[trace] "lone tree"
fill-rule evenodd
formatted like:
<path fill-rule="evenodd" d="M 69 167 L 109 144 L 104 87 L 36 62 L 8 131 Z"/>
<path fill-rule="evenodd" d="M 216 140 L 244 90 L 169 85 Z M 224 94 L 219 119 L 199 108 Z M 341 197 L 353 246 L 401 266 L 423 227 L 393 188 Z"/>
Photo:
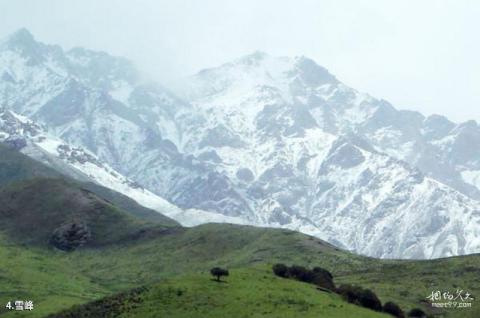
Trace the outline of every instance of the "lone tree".
<path fill-rule="evenodd" d="M 210 270 L 211 275 L 216 277 L 216 281 L 220 282 L 220 277 L 225 276 L 229 276 L 229 274 L 228 270 L 222 268 L 216 267 L 215 267 Z"/>

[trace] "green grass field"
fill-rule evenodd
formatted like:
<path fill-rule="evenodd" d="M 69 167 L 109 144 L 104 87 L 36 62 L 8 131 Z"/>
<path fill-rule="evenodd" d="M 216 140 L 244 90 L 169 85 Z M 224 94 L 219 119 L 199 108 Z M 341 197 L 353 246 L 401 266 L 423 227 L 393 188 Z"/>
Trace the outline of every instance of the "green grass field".
<path fill-rule="evenodd" d="M 32 299 L 35 303 L 35 311 L 22 314 L 26 317 L 40 317 L 68 308 L 74 304 L 81 304 L 139 286 L 164 286 L 166 280 L 176 284 L 190 284 L 189 280 L 210 282 L 209 269 L 216 265 L 228 267 L 233 275 L 227 279 L 233 283 L 239 277 L 244 277 L 243 287 L 254 292 L 259 279 L 254 277 L 259 271 L 271 279 L 275 279 L 269 272 L 270 265 L 281 261 L 288 264 L 319 265 L 328 269 L 333 273 L 336 283 L 354 283 L 370 288 L 377 293 L 382 302 L 395 301 L 406 311 L 418 307 L 428 310 L 424 299 L 432 290 L 453 290 L 458 287 L 470 291 L 474 296 L 480 294 L 479 269 L 480 257 L 476 255 L 431 261 L 384 261 L 361 257 L 337 250 L 322 242 L 295 232 L 228 225 L 215 225 L 211 224 L 190 229 L 180 229 L 129 243 L 100 248 L 80 250 L 70 253 L 37 247 L 6 244 L 4 238 L 0 247 L 0 280 L 2 288 L 0 301 L 5 302 L 19 298 Z M 472 308 L 435 311 L 438 317 L 479 317 L 480 307 L 474 302 Z M 3 317 L 17 317 L 19 313 L 10 312 Z M 306 285 L 292 281 L 284 281 L 293 286 Z M 7 310 L 1 308 L 0 316 Z M 250 271 L 255 274 L 245 274 Z"/>
<path fill-rule="evenodd" d="M 58 179 L 42 179 L 24 180 L 32 177 L 45 176 L 52 177 L 39 164 L 28 161 L 23 155 L 6 152 L 0 146 L 0 179 L 14 181 L 0 187 L 0 317 L 42 317 L 82 304 L 111 297 L 118 300 L 118 293 L 125 293 L 120 304 L 129 310 L 129 290 L 140 287 L 148 290 L 137 293 L 142 305 L 131 312 L 139 317 L 147 316 L 158 317 L 169 312 L 176 317 L 201 317 L 198 312 L 210 315 L 205 317 L 240 317 L 265 313 L 271 317 L 295 317 L 300 310 L 302 317 L 372 317 L 378 314 L 344 302 L 337 295 L 321 293 L 310 285 L 274 277 L 270 271 L 271 265 L 278 262 L 312 267 L 319 266 L 327 269 L 333 274 L 336 284 L 349 283 L 372 289 L 383 302 L 394 301 L 405 311 L 418 307 L 437 317 L 480 318 L 480 300 L 474 300 L 472 308 L 431 310 L 425 298 L 433 291 L 449 291 L 453 293 L 458 289 L 468 291 L 475 298 L 480 297 L 480 255 L 474 255 L 427 261 L 402 261 L 373 259 L 342 251 L 318 239 L 292 231 L 223 224 L 209 224 L 191 228 L 182 228 L 171 220 L 139 206 L 135 202 L 106 190 Z M 71 252 L 64 252 L 54 248 L 48 241 L 55 229 L 69 222 L 85 223 L 91 231 L 91 238 L 83 247 Z M 207 271 L 214 266 L 227 267 L 232 274 L 225 284 L 212 282 Z M 6 310 L 5 303 L 16 300 L 33 300 L 35 309 L 31 312 L 17 312 Z M 177 290 L 185 290 L 179 297 Z"/>
<path fill-rule="evenodd" d="M 318 290 L 312 285 L 277 277 L 273 275 L 270 268 L 262 267 L 255 267 L 247 269 L 238 269 L 231 271 L 230 276 L 219 282 L 212 280 L 208 273 L 189 274 L 167 279 L 145 290 L 126 297 L 109 297 L 100 302 L 78 307 L 60 314 L 55 317 L 77 317 L 82 314 L 98 315 L 104 317 L 171 317 L 188 318 L 205 317 L 212 318 L 235 317 L 293 317 L 304 318 L 329 317 L 333 318 L 356 317 L 389 317 L 382 314 L 347 303 L 336 294 Z M 102 308 L 108 308 L 111 316 L 102 314 Z"/>

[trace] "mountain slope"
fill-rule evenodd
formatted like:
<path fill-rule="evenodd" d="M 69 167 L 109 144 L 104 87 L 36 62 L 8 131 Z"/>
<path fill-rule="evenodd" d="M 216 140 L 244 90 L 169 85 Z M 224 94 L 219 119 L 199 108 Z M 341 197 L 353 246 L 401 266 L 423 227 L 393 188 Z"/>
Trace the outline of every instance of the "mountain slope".
<path fill-rule="evenodd" d="M 69 183 L 61 179 L 43 179 L 30 180 L 5 186 L 0 189 L 0 214 L 3 221 L 0 228 L 11 240 L 43 246 L 49 244 L 61 249 L 69 250 L 84 246 L 89 247 L 104 245 L 137 235 L 139 231 L 149 226 L 146 222 L 141 222 L 97 196 L 93 193 Z"/>
<path fill-rule="evenodd" d="M 107 165 L 103 163 L 94 155 L 88 151 L 80 147 L 71 146 L 62 140 L 51 135 L 45 132 L 43 128 L 35 122 L 8 110 L 0 108 L 0 140 L 8 144 L 13 148 L 22 152 L 37 160 L 46 164 L 58 171 L 69 176 L 82 181 L 93 181 L 134 198 L 148 206 L 159 209 L 163 208 L 175 210 L 175 207 L 166 201 L 144 189 L 139 185 L 118 173 Z"/>
<path fill-rule="evenodd" d="M 0 143 L 0 185 L 6 187 L 19 182 L 29 182 L 33 180 L 30 186 L 44 182 L 53 185 L 57 185 L 60 189 L 64 186 L 67 188 L 80 188 L 84 191 L 95 193 L 101 199 L 113 204 L 121 209 L 125 210 L 142 219 L 168 226 L 175 226 L 180 224 L 156 211 L 144 207 L 128 197 L 112 190 L 90 182 L 75 182 L 66 177 L 55 170 L 14 150 L 11 143 L 4 144 Z M 40 190 L 45 196 L 44 200 L 60 194 L 62 189 L 58 192 L 54 189 L 52 193 L 44 193 L 44 189 Z M 8 203 L 10 198 L 7 195 L 2 202 L 4 205 Z M 23 203 L 27 203 L 39 205 L 41 202 L 29 202 L 32 200 L 27 200 Z M 22 209 L 30 210 L 33 207 L 22 207 Z M 32 190 L 24 189 L 28 193 L 33 194 Z M 20 184 L 15 185 L 20 187 Z M 73 202 L 68 203 L 73 205 Z"/>
<path fill-rule="evenodd" d="M 73 146 L 45 131 L 42 126 L 27 118 L 5 109 L 0 108 L 0 140 L 11 148 L 19 151 L 50 167 L 49 172 L 55 176 L 62 174 L 83 182 L 93 182 L 129 197 L 142 205 L 178 220 L 186 225 L 194 225 L 208 221 L 245 223 L 245 221 L 215 213 L 193 209 L 182 209 L 170 203 L 161 197 L 149 191 L 136 182 L 122 175 L 103 162 L 92 153 L 81 147 Z M 109 192 L 104 189 L 103 193 L 107 196 Z M 118 193 L 112 197 L 119 198 Z"/>
<path fill-rule="evenodd" d="M 45 248 L 34 244 L 21 245 L 7 238 L 2 230 L 0 238 L 0 264 L 3 270 L 0 282 L 7 292 L 0 297 L 5 300 L 19 297 L 35 300 L 35 311 L 27 313 L 32 317 L 41 317 L 67 308 L 75 304 L 80 304 L 142 285 L 152 286 L 166 278 L 176 286 L 204 281 L 203 286 L 211 281 L 207 270 L 214 266 L 229 267 L 234 281 L 236 272 L 254 279 L 245 279 L 244 284 L 260 284 L 258 288 L 269 288 L 270 279 L 257 281 L 257 270 L 251 266 L 280 262 L 310 266 L 320 266 L 332 271 L 337 284 L 348 283 L 360 284 L 375 291 L 383 302 L 393 300 L 406 310 L 416 307 L 448 317 L 478 317 L 478 306 L 461 310 L 445 309 L 431 309 L 425 300 L 426 296 L 437 290 L 454 292 L 459 287 L 476 297 L 480 290 L 478 283 L 478 255 L 426 261 L 389 261 L 367 258 L 341 251 L 322 241 L 302 234 L 284 230 L 222 224 L 210 224 L 192 228 L 148 231 L 134 240 L 122 240 L 99 247 L 83 248 L 67 253 Z M 2 306 L 0 313 L 6 317 L 17 316 L 15 312 L 6 313 Z M 173 278 L 180 274 L 194 279 Z M 320 294 L 314 303 L 323 302 L 323 298 Z M 35 236 L 36 229 L 25 234 Z M 260 276 L 271 277 L 261 271 Z M 191 290 L 194 296 L 200 290 Z M 207 290 L 213 296 L 217 291 Z M 289 297 L 296 297 L 288 291 Z M 298 288 L 292 284 L 288 288 Z M 319 309 L 314 305 L 313 311 Z"/>
<path fill-rule="evenodd" d="M 479 202 L 427 176 L 413 165 L 398 159 L 389 151 L 385 152 L 356 128 L 369 125 L 375 120 L 383 125 L 388 124 L 378 115 L 394 109 L 386 103 L 361 94 L 345 86 L 326 70 L 307 58 L 276 58 L 260 52 L 250 55 L 213 69 L 205 70 L 181 83 L 177 89 L 207 121 L 206 125 L 190 126 L 191 134 L 189 139 L 185 138 L 182 150 L 199 156 L 203 153 L 215 153 L 217 169 L 230 178 L 256 213 L 244 215 L 254 223 L 281 226 L 312 234 L 341 246 L 368 255 L 391 258 L 430 258 L 479 252 L 480 246 L 478 227 L 480 206 Z"/>
<path fill-rule="evenodd" d="M 67 318 L 80 317 L 93 317 L 101 315 L 103 317 L 194 317 L 252 317 L 259 315 L 266 317 L 340 317 L 390 317 L 385 314 L 378 313 L 345 302 L 336 294 L 318 291 L 314 286 L 275 277 L 269 269 L 235 269 L 225 282 L 220 283 L 210 280 L 207 273 L 186 276 L 165 280 L 160 284 L 147 289 L 106 298 L 99 301 L 74 308 L 49 317 L 63 317 Z"/>
<path fill-rule="evenodd" d="M 11 149 L 10 146 L 0 143 L 0 185 L 5 185 L 9 183 L 26 179 L 37 177 L 60 177 L 60 173 L 54 170 L 49 168 L 44 165 L 25 156 L 20 154 L 16 151 Z"/>
<path fill-rule="evenodd" d="M 204 278 L 204 272 L 214 266 L 223 266 L 232 269 L 232 274 L 238 271 L 257 277 L 248 268 L 254 265 L 280 262 L 310 266 L 322 266 L 333 273 L 337 283 L 359 283 L 374 290 L 383 301 L 394 300 L 407 309 L 419 306 L 429 311 L 423 299 L 434 290 L 449 290 L 460 287 L 476 296 L 480 291 L 478 280 L 478 255 L 430 261 L 384 261 L 359 256 L 340 250 L 325 242 L 303 234 L 286 230 L 222 224 L 211 224 L 190 228 L 166 225 L 161 222 L 152 222 L 148 216 L 135 210 L 123 210 L 77 183 L 53 178 L 34 178 L 7 184 L 0 188 L 0 266 L 0 283 L 5 291 L 0 297 L 1 302 L 20 297 L 35 300 L 35 309 L 29 316 L 40 317 L 63 309 L 141 285 L 149 285 L 160 282 L 163 278 L 192 273 L 195 280 Z M 477 313 L 475 307 L 461 311 L 442 311 L 453 317 L 476 317 Z M 259 288 L 268 288 L 268 284 L 277 284 L 269 280 L 260 284 Z M 39 171 L 38 163 L 32 161 L 33 171 Z M 16 316 L 16 312 L 10 312 L 5 317 Z M 0 311 L 2 315 L 6 309 L 2 307 Z M 314 305 L 313 311 L 321 309 Z M 21 162 L 12 156 L 12 161 Z M 25 157 L 17 153 L 18 158 Z"/>
<path fill-rule="evenodd" d="M 130 196 L 147 207 L 159 210 L 187 225 L 216 221 L 289 228 L 318 236 L 339 246 L 369 255 L 387 258 L 431 258 L 479 252 L 480 248 L 478 227 L 480 206 L 477 184 L 477 153 L 474 146 L 479 130 L 474 122 L 457 125 L 437 116 L 426 118 L 416 112 L 398 111 L 387 102 L 362 94 L 343 84 L 325 69 L 306 57 L 279 58 L 258 52 L 218 67 L 202 71 L 176 85 L 174 90 L 185 102 L 160 85 L 144 81 L 129 61 L 106 54 L 78 48 L 68 51 L 38 42 L 24 29 L 4 41 L 0 48 L 0 70 L 4 75 L 0 81 L 0 102 L 9 109 L 35 119 L 61 141 L 33 141 L 37 148 L 29 152 L 38 159 L 46 152 L 55 157 L 63 157 L 89 178 L 97 176 L 97 182 Z M 116 170 L 129 178 L 112 177 Z M 180 210 L 160 199 L 158 195 L 175 204 Z M 78 163 L 78 158 L 94 158 Z"/>
<path fill-rule="evenodd" d="M 478 171 L 478 149 L 470 146 L 479 143 L 480 128 L 475 121 L 456 124 L 439 115 L 426 117 L 417 112 L 396 109 L 386 101 L 378 99 L 350 88 L 339 81 L 325 69 L 306 57 L 289 58 L 285 57 L 273 57 L 261 52 L 257 52 L 216 68 L 205 70 L 193 76 L 185 82 L 178 83 L 177 92 L 194 102 L 205 102 L 209 100 L 228 109 L 231 123 L 226 127 L 248 126 L 242 125 L 251 121 L 245 121 L 244 116 L 253 116 L 261 110 L 262 104 L 267 102 L 295 104 L 295 112 L 302 112 L 309 125 L 315 122 L 322 130 L 337 135 L 354 135 L 360 139 L 364 139 L 380 152 L 384 152 L 397 159 L 404 160 L 417 167 L 424 173 L 474 198 L 479 198 L 479 189 L 471 179 L 464 176 Z M 291 130 L 301 129 L 300 125 L 292 125 Z M 253 105 L 256 99 L 261 102 Z"/>
<path fill-rule="evenodd" d="M 122 58 L 113 57 L 105 53 L 76 48 L 65 52 L 59 47 L 37 42 L 27 30 L 23 29 L 13 34 L 0 45 L 0 74 L 4 74 L 0 82 L 0 105 L 45 125 L 52 134 L 74 146 L 79 146 L 92 152 L 103 162 L 164 198 L 184 209 L 193 208 L 216 211 L 221 209 L 230 211 L 229 215 L 235 216 L 248 209 L 245 203 L 226 178 L 207 165 L 186 154 L 180 153 L 174 145 L 183 138 L 175 122 L 180 118 L 184 120 L 199 120 L 189 116 L 191 108 L 160 85 L 142 80 L 131 63 Z M 191 194 L 201 192 L 201 196 Z"/>

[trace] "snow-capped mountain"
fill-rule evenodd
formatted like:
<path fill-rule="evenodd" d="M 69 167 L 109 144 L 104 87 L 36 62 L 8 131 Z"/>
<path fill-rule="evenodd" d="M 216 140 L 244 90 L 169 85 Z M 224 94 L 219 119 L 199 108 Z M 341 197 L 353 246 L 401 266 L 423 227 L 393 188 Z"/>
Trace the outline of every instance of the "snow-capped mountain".
<path fill-rule="evenodd" d="M 324 131 L 337 135 L 352 136 L 369 144 L 376 150 L 387 154 L 420 169 L 423 173 L 442 182 L 475 199 L 480 199 L 480 189 L 478 182 L 480 175 L 480 128 L 475 121 L 457 124 L 440 115 L 424 116 L 417 112 L 396 109 L 386 101 L 377 99 L 348 87 L 340 82 L 325 69 L 319 66 L 313 61 L 304 57 L 292 58 L 272 57 L 260 51 L 217 68 L 203 71 L 177 86 L 178 93 L 194 104 L 217 105 L 205 113 L 210 114 L 210 110 L 220 112 L 225 109 L 229 113 L 227 126 L 231 130 L 246 129 L 245 123 L 253 124 L 253 119 L 271 99 L 276 104 L 296 105 L 288 111 L 296 113 L 287 114 L 282 120 L 297 120 L 284 132 L 293 134 L 301 126 L 316 125 Z M 250 126 L 249 130 L 255 130 L 256 126 Z M 255 100 L 262 99 L 261 103 Z"/>
<path fill-rule="evenodd" d="M 27 30 L 21 29 L 0 44 L 0 73 L 4 79 L 0 83 L 0 104 L 18 113 L 45 125 L 50 133 L 73 145 L 81 146 L 89 150 L 116 170 L 180 207 L 217 211 L 229 211 L 228 216 L 237 216 L 249 209 L 240 195 L 235 192 L 228 179 L 211 167 L 192 157 L 179 152 L 175 144 L 181 143 L 183 133 L 178 129 L 177 121 L 187 122 L 202 119 L 190 116 L 190 106 L 179 99 L 162 87 L 154 83 L 143 81 L 130 63 L 124 59 L 110 56 L 105 53 L 76 48 L 65 52 L 58 46 L 46 45 L 36 41 Z"/>
<path fill-rule="evenodd" d="M 471 253 L 479 249 L 478 232 L 473 224 L 478 226 L 480 206 L 477 201 L 432 178 L 414 162 L 407 164 L 414 148 L 408 148 L 408 142 L 397 142 L 396 147 L 389 147 L 384 144 L 393 131 L 387 118 L 382 120 L 382 115 L 391 110 L 398 112 L 391 119 L 397 119 L 396 126 L 409 131 L 408 122 L 404 117 L 413 116 L 411 112 L 397 111 L 386 102 L 377 100 L 344 85 L 326 70 L 307 58 L 276 58 L 260 52 L 250 55 L 216 68 L 203 71 L 176 86 L 177 93 L 187 99 L 208 124 L 193 128 L 190 140 L 185 139 L 180 150 L 198 155 L 205 153 L 215 154 L 218 170 L 229 177 L 251 205 L 258 221 L 285 226 L 315 235 L 341 246 L 369 255 L 383 257 L 425 258 Z M 475 194 L 477 189 L 466 187 L 466 194 Z M 403 138 L 400 130 L 398 140 Z"/>
<path fill-rule="evenodd" d="M 46 125 L 49 133 L 77 147 L 84 147 L 104 162 L 145 188 L 182 208 L 204 210 L 182 218 L 192 224 L 215 220 L 290 228 L 314 235 L 338 245 L 364 254 L 381 257 L 429 258 L 480 252 L 480 168 L 479 153 L 480 129 L 476 123 L 455 124 L 440 116 L 425 117 L 415 112 L 395 110 L 389 103 L 358 92 L 342 83 L 324 68 L 307 58 L 272 57 L 260 51 L 213 69 L 208 69 L 172 85 L 173 93 L 158 84 L 144 81 L 131 63 L 123 59 L 83 49 L 64 50 L 36 42 L 27 30 L 20 30 L 0 45 L 0 104 Z"/>
<path fill-rule="evenodd" d="M 77 180 L 87 182 L 93 182 L 121 193 L 133 199 L 144 206 L 175 219 L 186 226 L 194 225 L 205 221 L 242 223 L 242 220 L 204 211 L 193 209 L 184 210 L 172 204 L 133 181 L 125 177 L 97 158 L 94 154 L 80 147 L 72 146 L 60 139 L 45 132 L 42 127 L 31 120 L 6 109 L 0 107 L 0 141 L 38 161 L 42 162 L 60 172 Z"/>
<path fill-rule="evenodd" d="M 0 108 L 0 141 L 21 152 L 56 169 L 80 181 L 92 181 L 126 195 L 136 200 L 141 204 L 147 207 L 161 211 L 174 210 L 178 208 L 140 186 L 140 185 L 126 178 L 99 160 L 95 155 L 80 147 L 71 146 L 60 139 L 52 136 L 44 132 L 41 126 L 27 118 L 11 111 Z"/>

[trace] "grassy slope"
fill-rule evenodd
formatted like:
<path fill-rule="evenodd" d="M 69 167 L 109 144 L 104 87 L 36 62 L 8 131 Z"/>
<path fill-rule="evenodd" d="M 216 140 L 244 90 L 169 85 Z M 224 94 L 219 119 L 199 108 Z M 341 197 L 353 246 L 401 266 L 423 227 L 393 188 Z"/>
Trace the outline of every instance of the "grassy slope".
<path fill-rule="evenodd" d="M 0 317 L 22 316 L 20 313 L 12 312 L 8 313 L 4 306 L 8 301 L 23 300 L 30 300 L 34 301 L 35 310 L 23 315 L 24 316 L 41 317 L 50 312 L 76 304 L 107 295 L 111 290 L 97 284 L 89 278 L 79 273 L 73 264 L 62 261 L 60 253 L 31 247 L 8 244 L 2 238 L 0 246 Z"/>
<path fill-rule="evenodd" d="M 4 185 L 12 182 L 19 181 L 35 177 L 60 177 L 59 173 L 51 169 L 40 163 L 35 161 L 24 155 L 16 151 L 10 149 L 0 142 L 0 185 Z"/>
<path fill-rule="evenodd" d="M 119 193 L 112 190 L 93 183 L 85 183 L 77 182 L 67 177 L 63 176 L 58 172 L 47 166 L 28 157 L 17 151 L 10 149 L 6 146 L 0 143 L 0 186 L 5 186 L 16 182 L 20 182 L 37 178 L 62 178 L 69 181 L 67 182 L 71 185 L 94 193 L 99 197 L 105 200 L 128 213 L 143 220 L 155 222 L 167 226 L 179 226 L 179 223 L 157 212 L 144 207 L 138 204 L 133 200 Z"/>
<path fill-rule="evenodd" d="M 433 290 L 453 290 L 460 288 L 469 291 L 475 296 L 480 295 L 480 255 L 431 261 L 381 261 L 354 255 L 339 250 L 319 240 L 297 233 L 284 230 L 266 229 L 241 226 L 211 224 L 188 229 L 168 226 L 147 224 L 141 213 L 126 213 L 100 197 L 71 182 L 36 179 L 15 184 L 0 190 L 0 247 L 0 304 L 20 298 L 33 299 L 37 307 L 28 317 L 37 317 L 124 290 L 144 285 L 154 284 L 179 274 L 204 272 L 214 265 L 221 265 L 234 270 L 278 262 L 311 266 L 318 265 L 331 270 L 338 282 L 358 283 L 377 292 L 383 302 L 393 300 L 401 304 L 404 309 L 421 306 L 427 295 Z M 49 249 L 46 242 L 54 226 L 65 222 L 69 216 L 84 217 L 86 214 L 97 234 L 95 248 L 78 250 L 71 254 Z M 3 147 L 0 151 L 0 182 L 20 180 L 34 176 L 51 176 L 49 170 L 23 156 L 5 152 Z M 480 306 L 475 301 L 471 310 L 448 310 L 448 315 L 452 317 L 480 317 Z M 0 305 L 0 316 L 5 309 Z M 12 316 L 16 313 L 8 313 L 5 317 Z"/>
<path fill-rule="evenodd" d="M 462 288 L 468 290 L 474 295 L 480 295 L 479 269 L 480 259 L 478 255 L 431 261 L 410 262 L 373 260 L 338 251 L 319 241 L 294 232 L 227 225 L 207 225 L 189 229 L 172 229 L 126 244 L 97 249 L 86 249 L 68 253 L 26 246 L 22 250 L 14 246 L 0 246 L 0 283 L 3 291 L 0 295 L 0 302 L 19 297 L 35 300 L 36 308 L 28 317 L 39 317 L 67 308 L 73 304 L 79 304 L 130 288 L 159 283 L 166 278 L 181 283 L 173 277 L 190 273 L 199 279 L 208 277 L 208 269 L 217 264 L 229 267 L 232 273 L 280 261 L 299 264 L 324 266 L 332 271 L 338 282 L 360 283 L 376 291 L 383 302 L 390 300 L 400 303 L 404 309 L 422 306 L 422 302 L 431 290 Z M 479 317 L 480 308 L 475 301 L 472 309 L 447 310 L 448 317 Z M 246 282 L 255 291 L 255 279 Z M 193 274 L 204 272 L 200 276 Z M 10 317 L 13 312 L 4 317 Z"/>
<path fill-rule="evenodd" d="M 269 268 L 261 267 L 234 270 L 229 277 L 220 282 L 216 282 L 210 279 L 208 273 L 183 275 L 175 278 L 167 279 L 156 285 L 136 293 L 105 298 L 101 301 L 77 307 L 53 316 L 57 318 L 62 317 L 96 316 L 109 317 L 169 317 L 188 318 L 205 317 L 212 318 L 235 317 L 296 317 L 300 318 L 321 317 L 341 318 L 346 317 L 386 317 L 388 316 L 346 303 L 336 294 L 316 290 L 314 286 L 274 276 Z M 101 312 L 109 307 L 108 316 Z"/>
<path fill-rule="evenodd" d="M 116 258 L 115 262 L 119 268 L 136 268 L 136 271 L 122 271 L 121 276 L 124 281 L 115 283 L 122 287 L 128 282 L 139 278 L 143 281 L 154 282 L 160 277 L 164 277 L 187 271 L 204 271 L 217 264 L 226 267 L 249 267 L 267 263 L 284 262 L 290 264 L 301 264 L 309 266 L 319 265 L 328 269 L 333 273 L 337 283 L 357 283 L 376 291 L 383 303 L 392 299 L 406 309 L 417 307 L 425 307 L 425 298 L 433 290 L 449 291 L 454 292 L 457 287 L 467 290 L 475 295 L 480 295 L 480 255 L 476 255 L 429 261 L 383 261 L 359 256 L 340 251 L 319 240 L 298 233 L 282 230 L 263 229 L 228 225 L 205 225 L 182 232 L 166 234 L 164 238 L 154 239 L 138 245 L 125 246 L 117 251 L 112 250 L 102 254 L 107 258 L 101 259 L 95 251 L 86 251 L 80 263 L 98 271 L 95 275 L 100 276 L 107 282 L 113 281 L 116 274 L 109 271 L 109 259 Z M 480 317 L 480 307 L 474 305 L 473 309 L 457 310 L 448 310 L 450 317 Z M 125 257 L 116 256 L 122 249 L 125 253 Z"/>
<path fill-rule="evenodd" d="M 134 235 L 142 229 L 152 226 L 146 221 L 136 218 L 99 197 L 93 193 L 63 179 L 37 178 L 15 183 L 0 188 L 0 229 L 9 235 L 12 240 L 19 242 L 42 246 L 48 245 L 49 240 L 55 229 L 67 223 L 74 222 L 86 224 L 90 228 L 92 239 L 87 244 L 91 246 L 97 246 L 112 243 Z"/>
<path fill-rule="evenodd" d="M 98 196 L 130 214 L 143 220 L 144 220 L 160 224 L 164 226 L 181 226 L 178 222 L 156 211 L 147 208 L 140 205 L 135 201 L 128 197 L 110 189 L 93 183 L 82 183 L 78 186 L 94 193 Z"/>

